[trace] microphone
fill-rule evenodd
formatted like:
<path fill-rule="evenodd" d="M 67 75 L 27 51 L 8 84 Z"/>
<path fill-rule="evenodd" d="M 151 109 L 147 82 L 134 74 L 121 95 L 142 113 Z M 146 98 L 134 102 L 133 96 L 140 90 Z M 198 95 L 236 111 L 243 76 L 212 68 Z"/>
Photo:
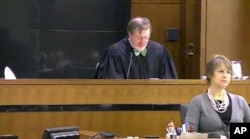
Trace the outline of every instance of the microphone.
<path fill-rule="evenodd" d="M 132 51 L 130 54 L 130 58 L 129 65 L 126 76 L 127 80 L 129 76 L 129 75 L 132 62 L 133 55 Z"/>

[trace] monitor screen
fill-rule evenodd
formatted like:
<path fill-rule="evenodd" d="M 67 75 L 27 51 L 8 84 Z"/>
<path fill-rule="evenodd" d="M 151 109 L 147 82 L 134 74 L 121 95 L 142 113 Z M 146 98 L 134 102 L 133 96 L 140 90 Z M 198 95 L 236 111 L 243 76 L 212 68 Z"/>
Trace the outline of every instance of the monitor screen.
<path fill-rule="evenodd" d="M 45 129 L 42 139 L 80 139 L 79 128 L 78 126 L 68 126 L 64 127 L 60 127 L 48 128 Z"/>

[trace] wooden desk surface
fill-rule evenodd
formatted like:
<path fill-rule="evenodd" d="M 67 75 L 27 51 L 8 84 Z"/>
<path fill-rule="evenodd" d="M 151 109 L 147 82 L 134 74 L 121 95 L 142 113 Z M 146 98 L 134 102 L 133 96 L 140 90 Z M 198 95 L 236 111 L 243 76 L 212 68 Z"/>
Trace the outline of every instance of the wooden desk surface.
<path fill-rule="evenodd" d="M 20 139 L 34 138 L 41 137 L 45 128 L 69 125 L 77 125 L 82 129 L 90 129 L 94 131 L 114 131 L 124 137 L 128 135 L 143 137 L 148 134 L 157 135 L 161 137 L 165 136 L 165 132 L 166 123 L 173 120 L 176 126 L 181 127 L 179 108 L 164 110 L 160 105 L 177 105 L 190 102 L 191 98 L 196 95 L 207 90 L 208 84 L 203 80 L 186 79 L 176 80 L 110 80 L 82 79 L 18 79 L 16 80 L 0 80 L 0 99 L 2 110 L 0 114 L 1 123 L 0 126 L 0 134 L 13 133 L 18 134 Z M 94 105 L 104 107 L 111 105 L 121 105 L 119 104 L 130 105 L 147 105 L 156 104 L 160 108 L 156 111 L 151 109 L 137 111 L 129 110 L 104 111 L 106 110 L 98 111 L 76 110 L 75 107 L 69 109 L 67 105 L 72 105 L 76 106 L 83 105 Z M 250 103 L 250 80 L 237 80 L 230 83 L 228 91 L 242 96 Z M 68 109 L 57 111 L 52 108 L 63 105 Z M 20 108 L 26 111 L 12 111 Z"/>
<path fill-rule="evenodd" d="M 97 134 L 97 132 L 86 130 L 82 131 L 79 131 L 80 135 L 81 135 L 81 139 L 88 139 L 88 138 Z M 122 137 L 124 138 L 114 138 L 117 139 L 126 139 L 126 137 Z M 219 138 L 207 138 L 210 139 L 221 139 Z M 155 138 L 158 139 L 167 139 L 165 138 Z M 141 139 L 146 139 L 144 138 L 138 138 Z"/>
<path fill-rule="evenodd" d="M 97 132 L 86 130 L 82 131 L 79 131 L 80 135 L 89 136 L 89 137 L 93 136 L 97 134 Z"/>

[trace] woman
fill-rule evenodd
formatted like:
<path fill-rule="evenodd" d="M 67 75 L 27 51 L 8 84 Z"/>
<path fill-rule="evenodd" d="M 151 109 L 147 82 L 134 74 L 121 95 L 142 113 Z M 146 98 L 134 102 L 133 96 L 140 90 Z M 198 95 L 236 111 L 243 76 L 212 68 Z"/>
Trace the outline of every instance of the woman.
<path fill-rule="evenodd" d="M 206 65 L 206 72 L 207 80 L 209 84 L 209 87 L 207 91 L 192 98 L 186 115 L 185 122 L 188 122 L 195 132 L 208 133 L 209 137 L 217 138 L 221 136 L 221 135 L 229 137 L 229 123 L 239 123 L 250 122 L 250 110 L 248 104 L 245 99 L 241 96 L 226 91 L 226 87 L 229 85 L 233 72 L 231 62 L 225 56 L 221 55 L 215 55 Z"/>

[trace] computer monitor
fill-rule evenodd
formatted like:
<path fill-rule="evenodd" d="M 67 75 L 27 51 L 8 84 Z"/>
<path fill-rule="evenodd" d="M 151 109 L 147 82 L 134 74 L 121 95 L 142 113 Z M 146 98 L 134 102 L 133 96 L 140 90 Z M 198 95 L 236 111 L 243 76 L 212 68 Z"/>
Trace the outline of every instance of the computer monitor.
<path fill-rule="evenodd" d="M 47 128 L 45 129 L 42 139 L 80 139 L 79 128 L 78 126 L 64 126 L 66 127 L 61 127 Z"/>

